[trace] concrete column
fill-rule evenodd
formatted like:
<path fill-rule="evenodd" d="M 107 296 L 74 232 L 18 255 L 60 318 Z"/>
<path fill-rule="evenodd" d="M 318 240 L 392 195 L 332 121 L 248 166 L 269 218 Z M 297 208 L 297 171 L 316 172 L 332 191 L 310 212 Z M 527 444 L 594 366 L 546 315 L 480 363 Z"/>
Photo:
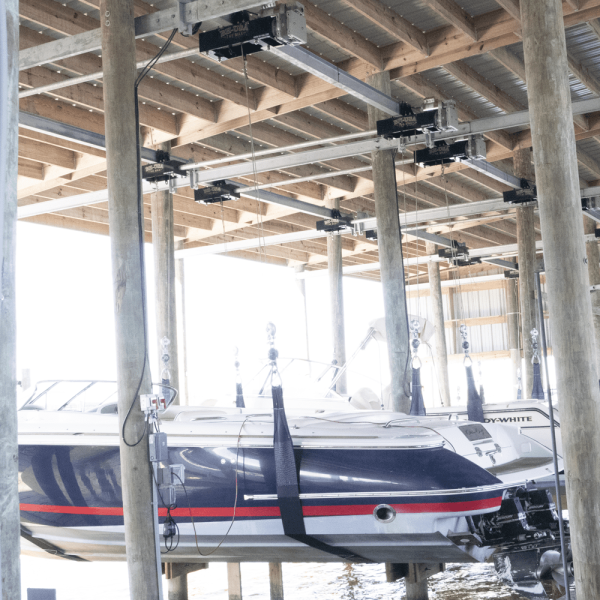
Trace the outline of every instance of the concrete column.
<path fill-rule="evenodd" d="M 298 291 L 300 295 L 303 309 L 304 323 L 304 329 L 305 349 L 303 357 L 310 361 L 309 331 L 308 326 L 308 315 L 306 295 L 306 286 L 305 279 L 297 279 L 295 280 Z M 301 264 L 294 267 L 294 271 L 296 274 L 303 273 L 305 269 L 305 265 Z"/>
<path fill-rule="evenodd" d="M 173 197 L 169 190 L 154 192 L 151 196 L 152 231 L 155 279 L 155 310 L 159 365 L 156 378 L 161 379 L 164 366 L 161 358 L 162 350 L 161 341 L 165 336 L 170 342 L 168 347 L 169 361 L 170 385 L 179 391 L 179 376 L 177 330 L 177 303 L 176 298 L 174 244 L 173 228 L 174 224 L 173 207 Z M 171 144 L 167 142 L 158 145 L 157 150 L 170 152 Z M 175 404 L 180 404 L 179 395 L 175 400 Z"/>
<path fill-rule="evenodd" d="M 536 236 L 534 225 L 534 206 L 518 207 L 516 211 L 518 251 L 519 283 L 519 294 L 523 358 L 522 375 L 523 399 L 529 398 L 531 394 L 533 381 L 533 368 L 532 361 L 533 353 L 530 331 L 537 326 L 535 291 Z M 530 148 L 516 150 L 513 155 L 514 174 L 518 177 L 533 180 L 534 176 Z"/>
<path fill-rule="evenodd" d="M 577 596 L 586 600 L 600 598 L 600 457 L 600 437 L 597 432 L 600 421 L 600 393 L 596 369 L 595 346 L 581 212 L 578 171 L 571 105 L 562 5 L 561 0 L 521 0 L 522 29 L 535 168 L 542 236 L 545 243 L 544 254 L 553 351 L 555 360 L 563 446 L 566 460 L 567 490 Z"/>
<path fill-rule="evenodd" d="M 17 0 L 5 0 L 0 18 L 0 411 L 2 422 L 0 429 L 0 536 L 0 599 L 9 600 L 20 598 L 20 544 L 18 480 L 17 408 L 15 269 L 17 208 L 18 130 L 18 64 L 19 42 L 19 17 Z"/>
<path fill-rule="evenodd" d="M 178 360 L 179 393 L 181 405 L 190 405 L 187 371 L 187 348 L 186 325 L 185 288 L 185 278 L 184 259 L 175 259 L 176 315 L 177 328 Z M 175 244 L 175 250 L 183 248 L 183 241 L 177 241 Z"/>
<path fill-rule="evenodd" d="M 372 152 L 372 170 L 374 182 L 374 195 L 376 212 L 380 270 L 383 291 L 387 342 L 391 381 L 391 399 L 390 408 L 395 411 L 408 413 L 410 409 L 409 379 L 410 375 L 409 331 L 408 326 L 404 271 L 402 252 L 402 242 L 399 224 L 399 212 L 392 150 Z M 367 81 L 370 85 L 387 94 L 391 94 L 389 71 L 368 76 Z M 369 105 L 368 110 L 368 129 L 376 129 L 376 121 L 390 116 Z"/>
<path fill-rule="evenodd" d="M 241 572 L 240 563 L 227 563 L 228 589 L 228 600 L 242 600 L 242 593 Z"/>
<path fill-rule="evenodd" d="M 330 301 L 334 358 L 339 366 L 343 366 L 346 361 L 345 334 L 342 265 L 342 240 L 341 235 L 329 234 L 327 238 L 328 264 L 330 291 Z M 336 391 L 344 395 L 347 391 L 347 382 L 345 372 L 336 383 Z M 329 208 L 339 209 L 339 200 L 334 200 L 327 203 Z"/>
<path fill-rule="evenodd" d="M 100 10 L 102 36 L 103 82 L 109 202 L 109 215 L 115 311 L 119 426 L 119 433 L 125 428 L 125 440 L 120 434 L 121 478 L 130 593 L 132 599 L 154 600 L 162 597 L 161 584 L 160 557 L 157 552 L 154 522 L 153 488 L 144 415 L 139 409 L 139 395 L 150 392 L 150 373 L 147 356 L 147 333 L 143 252 L 143 209 L 135 181 L 138 171 L 134 93 L 134 83 L 136 75 L 133 0 L 103 0 Z M 125 423 L 126 416 L 131 405 L 134 405 Z"/>
<path fill-rule="evenodd" d="M 270 600 L 284 600 L 284 593 L 282 571 L 282 563 L 269 563 L 270 596 Z"/>
<path fill-rule="evenodd" d="M 518 325 L 519 317 L 519 305 L 518 298 L 517 283 L 515 279 L 506 279 L 505 285 L 507 320 L 508 348 L 510 352 L 511 364 L 511 400 L 515 400 L 517 396 L 517 390 L 518 380 L 517 371 L 521 365 L 521 355 L 519 347 L 519 329 Z M 531 391 L 523 387 L 522 396 L 525 399 L 531 395 Z"/>
<path fill-rule="evenodd" d="M 590 242 L 586 242 L 587 268 L 588 271 L 589 285 L 600 285 L 600 250 L 598 246 L 598 241 L 595 240 Z M 600 379 L 600 291 L 590 293 L 592 308 L 592 315 L 596 353 L 596 366 L 598 378 Z M 588 217 L 584 216 L 584 230 L 585 234 L 594 234 L 596 229 L 596 222 Z"/>
<path fill-rule="evenodd" d="M 445 406 L 451 406 L 451 399 L 449 383 L 448 364 L 445 329 L 445 322 L 443 308 L 443 299 L 440 276 L 439 262 L 428 262 L 429 281 L 432 309 L 432 321 L 435 328 L 435 365 L 439 390 L 442 403 Z M 437 254 L 437 245 L 428 242 L 426 245 L 426 252 L 428 255 Z"/>

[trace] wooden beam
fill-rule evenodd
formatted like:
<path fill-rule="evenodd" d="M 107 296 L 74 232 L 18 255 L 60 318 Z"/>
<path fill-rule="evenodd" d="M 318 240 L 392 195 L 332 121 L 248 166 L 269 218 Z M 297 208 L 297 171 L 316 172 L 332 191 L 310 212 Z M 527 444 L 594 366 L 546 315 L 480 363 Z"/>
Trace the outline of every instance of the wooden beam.
<path fill-rule="evenodd" d="M 590 28 L 596 35 L 600 40 L 600 22 L 596 19 L 592 19 L 594 20 L 590 20 L 587 24 Z"/>
<path fill-rule="evenodd" d="M 44 169 L 43 164 L 20 157 L 18 159 L 18 174 L 22 176 L 27 177 L 31 179 L 42 180 L 44 179 Z"/>
<path fill-rule="evenodd" d="M 519 0 L 496 0 L 497 4 L 498 4 L 508 12 L 515 20 L 520 21 L 521 17 L 520 12 L 520 5 Z"/>
<path fill-rule="evenodd" d="M 427 39 L 425 34 L 393 10 L 380 2 L 379 0 L 346 0 L 344 2 L 375 24 L 380 27 L 399 40 L 405 43 L 423 55 L 429 55 Z"/>
<path fill-rule="evenodd" d="M 367 130 L 368 124 L 367 113 L 341 100 L 335 99 L 313 105 L 313 108 L 333 117 L 350 126 L 361 131 Z"/>
<path fill-rule="evenodd" d="M 496 106 L 509 113 L 525 110 L 524 106 L 492 83 L 462 61 L 444 65 L 444 68 L 457 79 L 484 97 Z"/>
<path fill-rule="evenodd" d="M 508 317 L 504 314 L 500 315 L 491 316 L 468 318 L 464 319 L 446 320 L 444 323 L 445 328 L 451 328 L 457 325 L 463 323 L 469 327 L 474 326 L 489 325 L 505 323 Z"/>
<path fill-rule="evenodd" d="M 578 162 L 591 171 L 596 176 L 600 177 L 600 164 L 598 161 L 582 150 L 578 149 L 577 152 L 577 158 Z"/>
<path fill-rule="evenodd" d="M 377 46 L 359 34 L 335 19 L 329 14 L 305 0 L 303 0 L 304 12 L 308 27 L 315 32 L 357 58 L 366 62 L 379 70 L 383 70 L 383 63 L 381 53 Z"/>
<path fill-rule="evenodd" d="M 526 75 L 524 62 L 512 52 L 505 48 L 495 48 L 488 53 L 492 56 L 506 68 L 525 83 L 526 83 Z M 585 130 L 589 129 L 589 125 L 585 115 L 575 115 L 573 118 L 575 124 L 581 129 Z"/>
<path fill-rule="evenodd" d="M 569 51 L 567 54 L 567 61 L 571 72 L 582 84 L 595 94 L 600 95 L 600 80 L 594 75 L 584 66 L 576 60 Z"/>
<path fill-rule="evenodd" d="M 72 151 L 42 143 L 26 138 L 20 138 L 19 141 L 18 151 L 19 157 L 36 161 L 42 163 L 49 164 L 65 168 L 65 169 L 74 170 L 76 166 L 75 155 Z"/>
<path fill-rule="evenodd" d="M 478 36 L 475 24 L 471 16 L 453 0 L 424 0 L 424 3 L 441 16 L 475 41 L 478 39 Z"/>
<path fill-rule="evenodd" d="M 512 72 L 513 74 L 524 82 L 526 82 L 526 75 L 524 62 L 507 48 L 503 47 L 501 48 L 497 48 L 489 51 L 489 54 L 499 62 L 506 68 Z"/>
<path fill-rule="evenodd" d="M 102 88 L 85 83 L 57 89 L 51 92 L 52 97 L 92 111 L 104 112 L 104 105 Z M 139 111 L 141 124 L 146 126 L 155 128 L 175 136 L 178 132 L 177 121 L 169 110 L 161 110 L 148 105 L 140 104 Z M 20 71 L 19 76 L 19 85 L 25 88 L 33 88 L 69 79 L 69 77 L 44 67 L 36 67 L 27 71 Z"/>

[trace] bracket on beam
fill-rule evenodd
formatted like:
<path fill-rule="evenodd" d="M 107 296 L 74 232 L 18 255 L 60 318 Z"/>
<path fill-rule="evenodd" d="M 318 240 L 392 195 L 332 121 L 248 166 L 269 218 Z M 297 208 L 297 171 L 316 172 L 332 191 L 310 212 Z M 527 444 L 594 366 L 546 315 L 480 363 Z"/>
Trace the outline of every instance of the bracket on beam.
<path fill-rule="evenodd" d="M 388 119 L 382 119 L 377 122 L 377 135 L 388 139 L 393 138 L 407 137 L 421 133 L 446 131 L 456 131 L 458 127 L 458 118 L 455 106 L 455 102 L 451 100 L 442 102 L 432 99 L 426 99 L 420 109 L 416 110 L 405 102 L 399 104 L 399 115 Z"/>
<path fill-rule="evenodd" d="M 452 162 L 462 162 L 466 159 L 481 159 L 486 157 L 486 150 L 485 141 L 482 134 L 478 134 L 469 137 L 465 140 L 448 144 L 444 141 L 439 141 L 434 143 L 433 147 L 427 147 L 414 152 L 414 163 L 422 167 L 451 163 Z"/>
<path fill-rule="evenodd" d="M 588 217 L 592 218 L 595 222 L 600 222 L 600 197 L 583 197 L 581 199 L 582 209 Z M 598 234 L 595 235 L 598 237 Z M 598 230 L 595 231 L 598 232 Z"/>
<path fill-rule="evenodd" d="M 328 233 L 338 233 L 344 231 L 351 231 L 354 229 L 352 223 L 352 215 L 339 213 L 341 212 L 333 208 L 331 217 L 316 222 L 316 227 L 317 231 L 322 231 Z"/>
<path fill-rule="evenodd" d="M 257 16 L 245 10 L 230 15 L 231 23 L 224 27 L 200 33 L 199 38 L 199 51 L 218 61 L 222 61 L 281 46 L 293 46 L 307 43 L 306 22 L 303 6 L 297 3 L 291 7 L 281 4 L 275 7 L 262 10 Z"/>

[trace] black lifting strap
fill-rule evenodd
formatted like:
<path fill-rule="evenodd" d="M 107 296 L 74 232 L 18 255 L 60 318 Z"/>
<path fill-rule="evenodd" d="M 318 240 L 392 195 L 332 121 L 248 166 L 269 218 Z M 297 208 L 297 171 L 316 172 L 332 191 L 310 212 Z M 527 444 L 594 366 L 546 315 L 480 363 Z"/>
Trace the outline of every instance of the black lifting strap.
<path fill-rule="evenodd" d="M 245 403 L 244 399 L 242 383 L 236 383 L 236 407 L 239 408 L 245 408 Z"/>
<path fill-rule="evenodd" d="M 426 416 L 426 411 L 423 398 L 420 371 L 420 367 L 416 369 L 413 365 L 412 372 L 412 395 L 410 409 L 410 415 L 417 416 Z"/>
<path fill-rule="evenodd" d="M 468 397 L 467 404 L 468 420 L 484 423 L 483 407 L 481 398 L 477 391 L 475 384 L 471 365 L 465 367 L 467 376 Z"/>
<path fill-rule="evenodd" d="M 355 554 L 344 547 L 334 547 L 320 541 L 306 533 L 299 491 L 298 475 L 294 455 L 293 444 L 286 417 L 283 402 L 282 386 L 272 386 L 274 425 L 274 449 L 277 495 L 285 535 L 304 544 L 327 553 L 335 555 L 346 561 L 369 563 L 375 562 Z"/>
<path fill-rule="evenodd" d="M 543 387 L 541 379 L 540 364 L 539 362 L 533 362 L 533 381 L 531 397 L 533 399 L 539 399 L 543 400 L 545 398 L 544 393 Z"/>

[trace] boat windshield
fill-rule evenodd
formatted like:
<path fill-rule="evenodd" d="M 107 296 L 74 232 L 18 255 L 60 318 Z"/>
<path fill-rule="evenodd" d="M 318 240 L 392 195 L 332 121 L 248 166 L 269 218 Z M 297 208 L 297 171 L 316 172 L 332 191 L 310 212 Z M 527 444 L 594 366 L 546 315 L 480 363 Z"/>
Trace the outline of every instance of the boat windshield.
<path fill-rule="evenodd" d="M 39 381 L 33 393 L 20 410 L 35 410 L 93 412 L 97 411 L 99 407 L 117 402 L 117 387 L 116 382 L 87 380 L 83 381 L 61 380 Z"/>

